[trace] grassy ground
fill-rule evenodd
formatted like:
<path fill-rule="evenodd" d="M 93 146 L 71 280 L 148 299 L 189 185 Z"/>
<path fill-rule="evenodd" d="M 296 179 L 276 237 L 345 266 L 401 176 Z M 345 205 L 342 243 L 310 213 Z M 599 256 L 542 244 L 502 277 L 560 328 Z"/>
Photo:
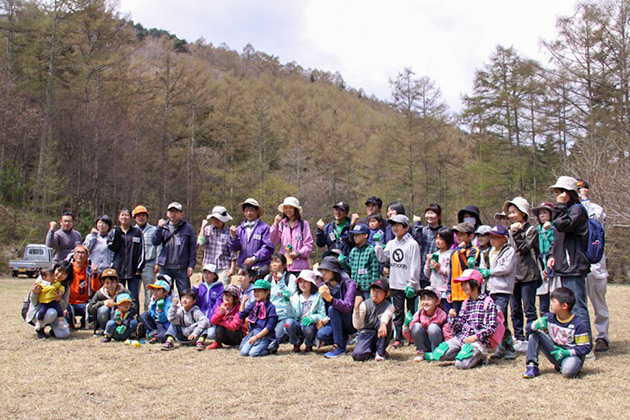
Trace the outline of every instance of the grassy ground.
<path fill-rule="evenodd" d="M 524 356 L 512 362 L 504 361 L 469 371 L 457 371 L 451 363 L 413 363 L 414 352 L 410 347 L 390 352 L 392 359 L 381 363 L 372 362 L 356 363 L 349 356 L 327 361 L 322 355 L 325 349 L 310 355 L 292 355 L 289 344 L 282 346 L 278 355 L 255 359 L 240 357 L 235 349 L 198 352 L 192 348 L 180 348 L 170 352 L 161 352 L 159 347 L 146 345 L 136 349 L 120 343 L 103 344 L 86 331 L 74 332 L 69 340 L 37 340 L 32 327 L 22 321 L 19 311 L 32 279 L 0 279 L 0 354 L 0 419 L 137 418 L 159 419 L 216 417 L 243 418 L 449 418 L 503 418 L 526 419 L 559 418 L 599 419 L 626 418 L 630 410 L 630 364 L 628 360 L 630 341 L 623 332 L 630 316 L 622 304 L 630 299 L 630 286 L 610 286 L 608 295 L 611 312 L 611 350 L 594 361 L 588 361 L 579 379 L 565 380 L 545 361 L 541 365 L 543 375 L 533 380 L 523 380 Z"/>

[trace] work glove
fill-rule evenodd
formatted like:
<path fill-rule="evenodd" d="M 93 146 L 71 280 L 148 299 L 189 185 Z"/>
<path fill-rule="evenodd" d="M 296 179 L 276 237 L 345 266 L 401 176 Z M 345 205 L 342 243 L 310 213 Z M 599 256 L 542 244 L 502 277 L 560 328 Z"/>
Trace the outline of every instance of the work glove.
<path fill-rule="evenodd" d="M 484 268 L 480 268 L 479 270 L 482 275 L 484 278 L 488 278 L 490 275 L 490 269 Z"/>
<path fill-rule="evenodd" d="M 290 302 L 291 293 L 287 290 L 286 290 L 282 292 L 283 299 L 288 302 L 289 300 Z"/>
<path fill-rule="evenodd" d="M 116 327 L 116 332 L 120 335 L 124 334 L 126 327 L 123 325 L 119 325 L 121 326 Z"/>
<path fill-rule="evenodd" d="M 467 260 L 467 267 L 470 268 L 474 268 L 475 266 L 475 258 L 473 257 L 469 257 Z"/>
<path fill-rule="evenodd" d="M 405 289 L 405 296 L 410 299 L 415 297 L 417 293 L 416 290 L 412 287 L 411 286 L 407 286 Z"/>
<path fill-rule="evenodd" d="M 554 357 L 556 361 L 560 361 L 564 359 L 565 358 L 570 356 L 570 351 L 566 349 L 562 348 L 558 346 L 554 346 L 554 350 L 550 352 L 553 357 Z"/>
<path fill-rule="evenodd" d="M 548 325 L 547 321 L 547 317 L 543 317 L 539 318 L 533 323 L 532 328 L 536 331 L 542 331 L 546 330 Z"/>
<path fill-rule="evenodd" d="M 409 326 L 411 322 L 413 319 L 413 315 L 411 311 L 408 311 L 405 317 L 404 322 L 404 326 Z"/>
<path fill-rule="evenodd" d="M 449 347 L 449 346 L 446 342 L 442 342 L 433 352 L 426 353 L 425 356 L 425 360 L 430 361 L 439 361 L 444 354 L 448 351 Z"/>
<path fill-rule="evenodd" d="M 156 306 L 156 307 L 158 311 L 162 311 L 164 309 L 165 305 L 165 299 L 161 299 L 157 301 Z"/>
<path fill-rule="evenodd" d="M 473 356 L 474 350 L 473 345 L 469 343 L 465 343 L 467 344 L 464 344 L 459 353 L 456 355 L 455 359 L 460 361 L 469 358 Z"/>
<path fill-rule="evenodd" d="M 374 243 L 375 242 L 381 242 L 382 240 L 382 235 L 379 233 L 375 233 L 373 236 Z"/>
<path fill-rule="evenodd" d="M 304 317 L 303 317 L 301 321 L 301 324 L 306 327 L 310 326 L 313 322 L 312 316 L 308 315 Z"/>

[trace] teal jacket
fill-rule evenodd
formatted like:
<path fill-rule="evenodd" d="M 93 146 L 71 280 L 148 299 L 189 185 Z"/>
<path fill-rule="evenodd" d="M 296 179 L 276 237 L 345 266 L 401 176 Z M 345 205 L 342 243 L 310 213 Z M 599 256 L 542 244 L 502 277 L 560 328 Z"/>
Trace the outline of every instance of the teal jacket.
<path fill-rule="evenodd" d="M 315 293 L 313 296 L 314 305 L 311 309 L 309 313 L 312 318 L 314 323 L 323 320 L 326 316 L 325 303 L 324 299 L 320 297 L 318 293 Z M 302 316 L 302 304 L 300 300 L 301 294 L 297 293 L 291 298 L 290 310 L 288 317 L 296 320 L 301 322 Z"/>
<path fill-rule="evenodd" d="M 290 305 L 290 301 L 287 301 L 284 297 L 284 292 L 288 291 L 290 296 L 293 296 L 296 292 L 297 288 L 295 276 L 285 271 L 281 279 L 277 282 L 273 279 L 273 275 L 269 274 L 265 279 L 271 284 L 270 299 L 276 310 L 276 313 L 279 321 L 288 318 L 288 309 Z"/>

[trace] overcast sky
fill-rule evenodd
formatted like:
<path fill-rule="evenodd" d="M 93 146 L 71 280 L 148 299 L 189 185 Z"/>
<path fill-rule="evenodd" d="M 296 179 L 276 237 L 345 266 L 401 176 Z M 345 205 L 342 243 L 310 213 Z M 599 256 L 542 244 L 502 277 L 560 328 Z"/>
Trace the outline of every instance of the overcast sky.
<path fill-rule="evenodd" d="M 339 71 L 348 85 L 390 101 L 389 80 L 406 66 L 411 67 L 418 77 L 426 75 L 435 80 L 452 111 L 460 111 L 461 95 L 470 92 L 475 71 L 485 63 L 497 44 L 514 47 L 522 55 L 544 61 L 546 57 L 538 44 L 541 39 L 555 39 L 555 23 L 557 16 L 572 15 L 576 0 L 428 0 L 380 1 L 308 0 L 120 0 L 120 11 L 144 26 L 164 29 L 190 42 L 202 38 L 216 46 L 223 43 L 240 52 L 247 43 L 251 43 L 255 49 L 279 57 L 282 63 L 294 61 L 305 68 L 316 68 L 332 72 Z"/>

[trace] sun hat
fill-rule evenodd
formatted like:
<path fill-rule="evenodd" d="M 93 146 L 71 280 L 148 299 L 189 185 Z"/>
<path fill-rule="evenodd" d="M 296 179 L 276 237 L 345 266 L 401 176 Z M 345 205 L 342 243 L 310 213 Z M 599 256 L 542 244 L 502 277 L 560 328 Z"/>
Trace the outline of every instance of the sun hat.
<path fill-rule="evenodd" d="M 341 264 L 336 256 L 326 256 L 322 261 L 318 267 L 318 269 L 321 273 L 321 270 L 326 270 L 341 274 L 342 270 Z"/>
<path fill-rule="evenodd" d="M 503 213 L 508 214 L 508 209 L 510 205 L 514 205 L 519 211 L 525 215 L 525 220 L 529 219 L 529 215 L 530 205 L 526 199 L 522 197 L 516 197 L 510 201 L 506 201 L 503 206 Z"/>
<path fill-rule="evenodd" d="M 209 271 L 209 272 L 217 274 L 217 268 L 215 264 L 207 264 L 202 267 L 202 271 Z"/>
<path fill-rule="evenodd" d="M 209 220 L 213 217 L 222 222 L 225 223 L 229 221 L 234 220 L 233 219 L 229 214 L 226 208 L 222 206 L 214 206 L 211 213 L 206 217 L 208 221 Z"/>
<path fill-rule="evenodd" d="M 575 178 L 567 176 L 560 176 L 554 185 L 550 186 L 549 189 L 552 193 L 556 189 L 561 189 L 565 190 L 578 192 L 578 182 Z"/>
<path fill-rule="evenodd" d="M 317 286 L 317 276 L 315 272 L 311 270 L 302 270 L 296 280 L 296 283 L 301 279 L 305 281 L 309 282 Z"/>
<path fill-rule="evenodd" d="M 224 292 L 227 293 L 231 294 L 234 296 L 235 300 L 240 300 L 241 296 L 241 292 L 240 287 L 230 284 L 225 288 Z"/>
<path fill-rule="evenodd" d="M 259 217 L 263 215 L 263 210 L 259 203 L 253 198 L 247 198 L 245 201 L 238 204 L 238 209 L 242 214 L 244 211 L 244 207 L 245 205 L 249 205 L 255 207 L 258 211 Z"/>
<path fill-rule="evenodd" d="M 283 202 L 278 207 L 278 211 L 283 214 L 283 209 L 284 205 L 294 207 L 298 212 L 301 217 L 303 210 L 298 199 L 294 197 L 286 197 Z"/>
<path fill-rule="evenodd" d="M 467 213 L 472 215 L 475 217 L 476 221 L 475 225 L 479 225 L 482 224 L 480 217 L 480 213 L 479 208 L 473 205 L 468 205 L 458 212 L 458 222 L 461 222 L 460 223 L 464 221 L 464 214 Z"/>
<path fill-rule="evenodd" d="M 554 206 L 554 204 L 550 202 L 543 202 L 538 206 L 533 208 L 534 209 L 532 211 L 537 218 L 539 215 L 540 210 L 545 209 L 550 210 L 548 211 L 553 212 Z"/>

